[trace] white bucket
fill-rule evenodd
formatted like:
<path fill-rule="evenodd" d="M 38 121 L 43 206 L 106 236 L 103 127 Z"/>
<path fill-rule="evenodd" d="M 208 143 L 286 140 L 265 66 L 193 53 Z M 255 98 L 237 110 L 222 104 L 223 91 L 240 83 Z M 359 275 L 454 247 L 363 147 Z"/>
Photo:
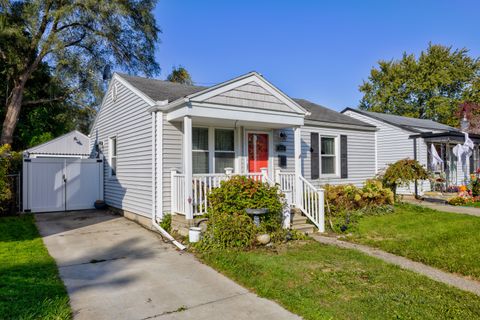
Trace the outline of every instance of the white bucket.
<path fill-rule="evenodd" d="M 190 227 L 189 230 L 189 242 L 194 243 L 199 242 L 200 240 L 201 232 L 201 228 L 199 227 Z"/>

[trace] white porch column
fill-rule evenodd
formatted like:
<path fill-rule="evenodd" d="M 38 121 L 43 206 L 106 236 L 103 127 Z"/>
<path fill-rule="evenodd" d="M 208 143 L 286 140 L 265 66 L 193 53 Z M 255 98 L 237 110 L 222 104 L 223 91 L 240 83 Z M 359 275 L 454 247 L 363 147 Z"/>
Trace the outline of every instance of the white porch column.
<path fill-rule="evenodd" d="M 301 174 L 302 167 L 301 158 L 301 131 L 300 127 L 294 127 L 294 156 L 295 178 L 295 204 L 298 208 L 301 204 L 302 194 L 303 192 L 301 186 L 302 186 L 300 178 Z"/>
<path fill-rule="evenodd" d="M 192 120 L 190 116 L 185 116 L 183 125 L 184 133 L 183 138 L 184 136 L 183 144 L 184 148 L 183 153 L 184 162 L 183 163 L 185 179 L 185 211 L 186 219 L 193 219 L 193 212 L 192 201 L 193 197 L 192 182 Z"/>

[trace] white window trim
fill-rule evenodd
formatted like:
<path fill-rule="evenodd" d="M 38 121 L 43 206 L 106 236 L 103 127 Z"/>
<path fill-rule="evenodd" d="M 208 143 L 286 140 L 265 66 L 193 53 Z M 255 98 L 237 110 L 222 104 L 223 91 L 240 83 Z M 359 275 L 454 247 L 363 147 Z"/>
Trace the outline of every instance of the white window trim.
<path fill-rule="evenodd" d="M 340 135 L 323 135 L 319 133 L 319 174 L 320 178 L 340 178 L 340 158 L 339 154 L 340 146 Z M 323 158 L 321 147 L 321 139 L 324 138 L 333 138 L 334 140 L 334 145 L 335 149 L 334 153 L 335 161 L 335 172 L 331 174 L 323 174 L 322 171 L 322 156 Z"/>
<path fill-rule="evenodd" d="M 118 139 L 117 135 L 113 135 L 108 137 L 108 141 L 109 145 L 108 144 L 109 151 L 108 149 L 109 155 L 108 160 L 109 167 L 109 171 L 108 176 L 110 179 L 114 179 L 117 177 L 118 173 Z M 115 155 L 116 161 L 116 167 L 115 169 L 116 173 L 114 176 L 112 173 L 112 164 L 113 152 L 112 144 L 113 146 L 112 140 L 115 139 L 116 143 L 116 152 L 117 154 Z"/>
<path fill-rule="evenodd" d="M 229 152 L 234 153 L 233 171 L 236 172 L 237 168 L 237 162 L 236 160 L 238 156 L 236 136 L 237 128 L 227 127 L 212 127 L 203 125 L 192 125 L 192 128 L 204 128 L 208 129 L 208 149 L 206 150 L 192 149 L 192 153 L 195 152 L 208 152 L 208 159 L 209 169 L 207 174 L 215 174 L 215 152 Z M 228 130 L 233 131 L 234 135 L 234 151 L 227 151 L 215 150 L 215 129 Z"/>

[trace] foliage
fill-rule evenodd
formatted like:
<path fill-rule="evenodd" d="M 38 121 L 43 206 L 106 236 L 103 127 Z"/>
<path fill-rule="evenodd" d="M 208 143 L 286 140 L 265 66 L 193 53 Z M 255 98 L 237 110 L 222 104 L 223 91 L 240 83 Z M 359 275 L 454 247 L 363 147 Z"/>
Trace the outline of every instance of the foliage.
<path fill-rule="evenodd" d="M 208 197 L 210 205 L 207 215 L 208 219 L 207 229 L 199 245 L 203 250 L 219 248 L 248 248 L 254 246 L 256 236 L 259 232 L 264 233 L 273 233 L 281 229 L 283 204 L 282 199 L 283 195 L 280 195 L 276 186 L 271 186 L 266 183 L 242 176 L 234 176 L 226 181 L 222 182 L 220 187 L 212 190 Z M 260 218 L 260 226 L 256 227 L 252 219 L 245 210 L 249 208 L 254 209 L 260 209 L 264 208 L 269 211 Z"/>
<path fill-rule="evenodd" d="M 480 297 L 449 286 L 353 250 L 342 249 L 310 241 L 288 243 L 274 249 L 260 248 L 248 251 L 238 250 L 218 250 L 207 252 L 201 255 L 202 260 L 219 271 L 262 297 L 276 301 L 288 310 L 305 319 L 315 320 L 328 319 L 475 319 L 480 313 Z"/>
<path fill-rule="evenodd" d="M 72 319 L 68 296 L 63 283 L 58 274 L 58 270 L 55 262 L 49 255 L 35 226 L 33 215 L 20 215 L 22 216 L 0 217 L 0 313 L 0 319 Z"/>
<path fill-rule="evenodd" d="M 456 115 L 458 119 L 463 119 L 464 115 L 467 119 L 468 123 L 468 127 L 467 132 L 475 134 L 480 134 L 480 103 L 477 103 L 468 101 L 460 104 L 457 110 Z"/>
<path fill-rule="evenodd" d="M 409 183 L 413 182 L 417 180 L 425 180 L 429 178 L 428 172 L 425 169 L 418 161 L 409 159 L 403 159 L 389 165 L 382 178 L 384 185 L 390 188 L 396 196 L 396 190 L 398 186 L 405 185 Z"/>
<path fill-rule="evenodd" d="M 172 218 L 171 214 L 164 214 L 162 221 L 160 222 L 160 226 L 165 230 L 168 232 L 172 231 L 171 230 L 171 226 Z"/>
<path fill-rule="evenodd" d="M 111 66 L 119 66 L 127 72 L 139 72 L 149 75 L 158 73 L 159 69 L 154 56 L 159 30 L 152 12 L 156 4 L 156 0 L 128 1 L 59 1 L 29 0 L 18 1 L 0 1 L 0 44 L 0 59 L 5 68 L 3 76 L 11 84 L 7 88 L 4 122 L 1 143 L 11 143 L 20 112 L 24 103 L 35 104 L 35 101 L 23 101 L 29 98 L 24 94 L 30 85 L 32 77 L 39 67 L 47 67 L 49 73 L 56 82 L 69 90 L 58 95 L 54 94 L 46 100 L 57 101 L 61 100 L 74 102 L 78 107 L 97 105 L 104 88 L 104 80 L 102 76 L 105 70 Z"/>
<path fill-rule="evenodd" d="M 7 176 L 10 174 L 15 174 L 20 172 L 21 160 L 21 153 L 17 152 L 12 152 L 10 145 L 6 144 L 7 145 L 0 146 L 0 213 L 10 213 L 9 211 L 14 208 L 15 192 L 15 188 L 14 181 Z"/>
<path fill-rule="evenodd" d="M 450 198 L 448 201 L 449 204 L 455 206 L 461 206 L 466 204 L 470 201 L 466 198 L 461 196 L 457 196 Z"/>
<path fill-rule="evenodd" d="M 326 197 L 330 210 L 335 214 L 341 214 L 346 211 L 385 205 L 392 205 L 394 201 L 392 192 L 388 188 L 384 188 L 381 181 L 372 179 L 366 181 L 362 188 L 358 188 L 353 185 L 326 185 L 325 188 Z"/>
<path fill-rule="evenodd" d="M 476 197 L 480 196 L 480 176 L 479 178 L 480 173 L 478 170 L 477 171 L 475 174 L 471 174 L 470 176 L 470 180 L 468 186 L 468 187 L 471 192 L 472 197 Z"/>
<path fill-rule="evenodd" d="M 480 242 L 480 221 L 478 217 L 448 212 L 441 212 L 424 207 L 407 204 L 400 204 L 395 206 L 395 213 L 390 215 L 370 216 L 362 218 L 357 226 L 347 238 L 348 240 L 374 247 L 450 272 L 464 275 L 480 280 L 480 266 L 479 262 Z M 446 206 L 444 210 L 449 210 Z"/>
<path fill-rule="evenodd" d="M 478 59 L 470 57 L 467 49 L 458 49 L 454 50 L 450 47 L 439 45 L 429 44 L 428 48 L 420 53 L 419 58 L 412 54 L 403 53 L 402 58 L 398 60 L 380 61 L 377 66 L 371 70 L 368 80 L 363 82 L 359 89 L 363 94 L 360 104 L 360 108 L 366 110 L 412 117 L 423 119 L 430 119 L 453 126 L 457 126 L 459 122 L 456 112 L 459 103 L 466 101 L 480 103 L 480 63 Z"/>
<path fill-rule="evenodd" d="M 177 66 L 179 67 L 173 67 L 172 71 L 167 77 L 167 81 L 184 84 L 187 85 L 193 85 L 193 81 L 188 71 L 182 66 Z"/>
<path fill-rule="evenodd" d="M 381 181 L 372 179 L 366 181 L 363 187 L 359 188 L 353 185 L 338 185 L 334 186 L 330 185 L 325 186 L 327 215 L 332 231 L 340 233 L 346 232 L 355 226 L 361 217 L 368 215 L 384 214 L 392 212 L 391 206 L 394 202 L 393 192 L 389 188 L 384 188 Z"/>

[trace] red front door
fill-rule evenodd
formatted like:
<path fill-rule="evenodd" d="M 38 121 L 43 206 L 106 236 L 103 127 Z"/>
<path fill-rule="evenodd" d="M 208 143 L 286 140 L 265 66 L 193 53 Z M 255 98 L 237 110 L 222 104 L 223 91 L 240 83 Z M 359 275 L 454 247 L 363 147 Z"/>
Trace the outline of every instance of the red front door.
<path fill-rule="evenodd" d="M 269 143 L 268 134 L 264 133 L 248 133 L 248 169 L 250 173 L 260 172 L 262 168 L 268 168 L 269 148 Z"/>

